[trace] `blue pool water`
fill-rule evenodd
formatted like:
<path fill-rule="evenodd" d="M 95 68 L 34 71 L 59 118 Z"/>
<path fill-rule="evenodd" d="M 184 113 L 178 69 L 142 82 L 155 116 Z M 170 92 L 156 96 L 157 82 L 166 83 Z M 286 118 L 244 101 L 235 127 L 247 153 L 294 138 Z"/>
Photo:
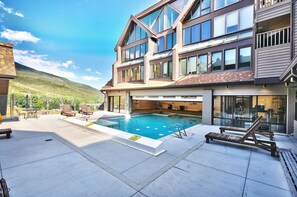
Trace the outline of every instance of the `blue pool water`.
<path fill-rule="evenodd" d="M 168 128 L 171 124 L 178 123 L 183 125 L 185 129 L 201 123 L 201 116 L 181 116 L 183 115 L 172 116 L 153 114 L 148 114 L 146 115 L 141 115 L 133 116 L 129 119 L 124 117 L 118 118 L 113 118 L 101 120 L 97 122 L 97 124 L 110 127 L 116 129 L 127 132 L 147 137 L 154 139 L 158 139 L 171 134 L 168 130 Z"/>

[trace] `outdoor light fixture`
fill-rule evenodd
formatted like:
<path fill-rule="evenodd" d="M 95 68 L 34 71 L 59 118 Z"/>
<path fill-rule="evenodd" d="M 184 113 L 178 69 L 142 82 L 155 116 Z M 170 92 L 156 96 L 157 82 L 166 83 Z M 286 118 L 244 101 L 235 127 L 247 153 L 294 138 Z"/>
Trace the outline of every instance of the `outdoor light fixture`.
<path fill-rule="evenodd" d="M 263 88 L 266 88 L 266 84 L 263 84 Z"/>
<path fill-rule="evenodd" d="M 293 82 L 291 83 L 295 82 L 295 80 L 293 76 L 290 78 L 290 82 Z"/>
<path fill-rule="evenodd" d="M 287 82 L 285 82 L 285 86 L 288 87 L 289 83 Z"/>

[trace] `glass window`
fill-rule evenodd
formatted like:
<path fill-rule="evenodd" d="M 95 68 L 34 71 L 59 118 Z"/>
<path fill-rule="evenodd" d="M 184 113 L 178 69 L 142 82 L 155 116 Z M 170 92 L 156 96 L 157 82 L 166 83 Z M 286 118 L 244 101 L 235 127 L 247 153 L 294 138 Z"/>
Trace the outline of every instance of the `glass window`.
<path fill-rule="evenodd" d="M 122 78 L 121 82 L 125 82 L 126 81 L 125 76 L 125 70 L 123 70 L 122 73 Z"/>
<path fill-rule="evenodd" d="M 163 77 L 168 77 L 168 62 L 164 62 L 163 65 L 163 70 L 162 68 L 163 72 Z"/>
<path fill-rule="evenodd" d="M 216 10 L 224 7 L 225 5 L 225 0 L 214 0 L 214 10 Z"/>
<path fill-rule="evenodd" d="M 130 33 L 129 38 L 127 44 L 129 44 L 135 41 L 135 37 L 134 28 L 133 28 Z"/>
<path fill-rule="evenodd" d="M 139 65 L 136 69 L 136 80 L 139 81 L 140 79 L 140 73 L 141 75 L 140 71 L 140 67 Z"/>
<path fill-rule="evenodd" d="M 236 65 L 236 49 L 231 49 L 229 50 L 225 50 L 225 70 L 234 69 L 235 69 Z"/>
<path fill-rule="evenodd" d="M 126 49 L 125 52 L 125 61 L 128 61 L 130 59 L 129 50 L 130 49 Z"/>
<path fill-rule="evenodd" d="M 167 20 L 166 29 L 170 28 L 173 24 L 179 15 L 178 12 L 177 12 L 168 6 L 167 7 Z"/>
<path fill-rule="evenodd" d="M 141 39 L 146 38 L 147 38 L 147 33 L 142 29 L 141 28 L 141 33 L 140 37 Z"/>
<path fill-rule="evenodd" d="M 248 47 L 244 48 L 240 48 L 239 51 L 239 63 L 238 67 L 241 68 L 251 67 L 251 47 Z"/>
<path fill-rule="evenodd" d="M 176 32 L 174 32 L 173 35 L 173 48 L 176 44 Z"/>
<path fill-rule="evenodd" d="M 139 40 L 140 40 L 141 36 L 141 29 L 137 24 L 136 27 L 136 41 Z"/>
<path fill-rule="evenodd" d="M 142 66 L 144 65 L 140 66 L 140 80 L 143 81 L 144 79 L 144 66 Z"/>
<path fill-rule="evenodd" d="M 228 6 L 235 3 L 239 1 L 240 0 L 225 0 L 226 2 L 226 6 Z"/>
<path fill-rule="evenodd" d="M 164 30 L 164 10 L 162 10 L 162 11 L 156 20 L 154 25 L 153 27 L 153 31 L 157 33 L 158 33 Z"/>
<path fill-rule="evenodd" d="M 201 15 L 204 15 L 210 12 L 210 0 L 203 0 L 201 4 Z"/>
<path fill-rule="evenodd" d="M 225 34 L 225 15 L 224 15 L 214 18 L 214 37 L 220 36 Z"/>
<path fill-rule="evenodd" d="M 172 61 L 169 61 L 168 64 L 168 76 L 171 77 L 172 77 L 173 68 L 173 64 Z"/>
<path fill-rule="evenodd" d="M 222 52 L 215 52 L 217 53 L 213 53 L 212 56 L 212 69 L 213 71 L 217 70 L 221 70 L 222 66 Z"/>
<path fill-rule="evenodd" d="M 188 60 L 188 69 L 187 74 L 197 74 L 197 59 L 195 55 L 194 57 L 190 57 Z"/>
<path fill-rule="evenodd" d="M 198 69 L 199 73 L 207 72 L 208 57 L 207 55 L 200 55 L 199 58 L 199 64 Z"/>
<path fill-rule="evenodd" d="M 133 47 L 129 49 L 129 53 L 130 55 L 129 59 L 131 60 L 134 59 L 134 47 Z"/>
<path fill-rule="evenodd" d="M 160 52 L 164 51 L 164 37 L 160 37 L 158 40 L 157 45 L 158 43 L 158 52 Z"/>
<path fill-rule="evenodd" d="M 202 32 L 201 33 L 201 40 L 203 40 L 210 39 L 211 37 L 211 21 L 209 20 L 210 21 L 203 22 L 201 25 Z"/>
<path fill-rule="evenodd" d="M 190 20 L 198 17 L 201 15 L 200 7 L 200 3 L 197 3 L 191 12 Z"/>
<path fill-rule="evenodd" d="M 140 45 L 137 45 L 135 48 L 135 58 L 139 58 L 140 56 Z"/>
<path fill-rule="evenodd" d="M 155 66 L 155 70 L 156 68 L 155 73 L 155 78 L 161 78 L 161 64 L 159 63 L 158 62 Z"/>
<path fill-rule="evenodd" d="M 252 28 L 253 26 L 254 13 L 253 12 L 253 6 L 249 6 L 240 10 L 240 30 L 246 29 L 248 28 Z"/>
<path fill-rule="evenodd" d="M 232 12 L 226 15 L 226 33 L 230 33 L 234 32 L 238 30 L 238 11 L 233 11 L 235 12 Z"/>
<path fill-rule="evenodd" d="M 187 60 L 186 59 L 182 59 L 181 61 L 180 59 L 180 75 L 186 75 L 187 73 Z"/>
<path fill-rule="evenodd" d="M 192 33 L 192 42 L 190 43 L 195 43 L 200 41 L 200 24 L 196 24 L 198 25 L 195 25 L 191 27 Z"/>
<path fill-rule="evenodd" d="M 135 81 L 136 79 L 137 72 L 137 68 L 132 68 L 131 71 L 131 81 Z"/>
<path fill-rule="evenodd" d="M 187 45 L 191 43 L 191 27 L 187 27 L 189 28 L 184 29 L 184 34 L 183 32 L 184 40 L 184 45 Z"/>
<path fill-rule="evenodd" d="M 143 57 L 146 53 L 147 52 L 146 47 L 147 43 L 145 43 L 141 44 L 140 48 L 141 46 L 141 51 L 140 56 Z"/>
<path fill-rule="evenodd" d="M 167 34 L 166 41 L 166 48 L 167 50 L 173 48 L 173 34 L 169 34 L 168 36 Z"/>
<path fill-rule="evenodd" d="M 156 18 L 160 12 L 160 10 L 158 10 L 148 15 L 141 19 L 141 21 L 145 23 L 147 26 L 147 27 L 151 27 L 151 26 L 156 19 Z"/>

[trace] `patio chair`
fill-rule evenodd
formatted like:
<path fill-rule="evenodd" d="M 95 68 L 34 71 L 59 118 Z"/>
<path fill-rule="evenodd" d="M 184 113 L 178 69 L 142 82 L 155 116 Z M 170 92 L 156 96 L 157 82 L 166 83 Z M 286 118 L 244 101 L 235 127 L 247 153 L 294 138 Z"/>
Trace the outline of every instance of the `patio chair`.
<path fill-rule="evenodd" d="M 11 128 L 3 128 L 5 129 L 0 129 L 0 134 L 5 134 L 7 139 L 9 139 L 12 132 Z"/>
<path fill-rule="evenodd" d="M 245 133 L 249 130 L 248 129 L 252 127 L 256 121 L 261 120 L 262 116 L 259 116 L 253 123 L 249 128 L 234 127 L 230 126 L 222 126 L 218 129 L 220 129 L 220 133 L 224 133 L 226 131 L 230 131 L 241 132 Z M 261 125 L 260 128 L 259 126 L 255 132 L 255 134 L 264 135 L 262 136 L 268 137 L 271 139 L 269 140 L 274 140 L 274 132 L 267 130 L 261 130 Z"/>
<path fill-rule="evenodd" d="M 244 145 L 255 147 L 265 150 L 270 151 L 272 156 L 275 156 L 276 150 L 276 145 L 275 141 L 265 140 L 260 140 L 256 138 L 255 132 L 261 124 L 260 119 L 258 119 L 258 120 L 254 122 L 254 124 L 250 127 L 246 133 L 246 134 L 241 137 L 236 135 L 228 135 L 220 133 L 217 133 L 211 132 L 205 135 L 206 141 L 206 143 L 209 143 L 209 139 L 212 140 L 217 140 L 223 142 Z"/>
<path fill-rule="evenodd" d="M 76 112 L 73 112 L 71 106 L 69 105 L 62 105 L 61 111 L 61 115 L 70 116 L 75 116 L 76 114 Z"/>
<path fill-rule="evenodd" d="M 91 111 L 91 108 L 87 105 L 85 104 L 81 104 L 80 107 L 80 113 L 82 113 L 84 115 L 93 115 L 93 111 Z"/>
<path fill-rule="evenodd" d="M 25 111 L 22 111 L 16 108 L 15 109 L 16 113 L 17 111 L 18 116 L 23 116 L 25 120 L 26 118 L 27 120 L 27 116 L 29 114 Z"/>

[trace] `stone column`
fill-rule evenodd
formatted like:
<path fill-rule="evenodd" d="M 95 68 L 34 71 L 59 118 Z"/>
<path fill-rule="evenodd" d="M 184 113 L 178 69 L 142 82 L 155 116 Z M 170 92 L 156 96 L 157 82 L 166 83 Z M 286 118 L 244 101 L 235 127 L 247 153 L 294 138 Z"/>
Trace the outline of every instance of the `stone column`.
<path fill-rule="evenodd" d="M 132 113 L 132 99 L 130 97 L 130 92 L 127 91 L 125 94 L 125 110 L 126 114 L 128 114 Z"/>
<path fill-rule="evenodd" d="M 203 90 L 203 101 L 202 106 L 202 124 L 208 125 L 212 125 L 213 109 L 213 91 L 211 90 Z"/>

